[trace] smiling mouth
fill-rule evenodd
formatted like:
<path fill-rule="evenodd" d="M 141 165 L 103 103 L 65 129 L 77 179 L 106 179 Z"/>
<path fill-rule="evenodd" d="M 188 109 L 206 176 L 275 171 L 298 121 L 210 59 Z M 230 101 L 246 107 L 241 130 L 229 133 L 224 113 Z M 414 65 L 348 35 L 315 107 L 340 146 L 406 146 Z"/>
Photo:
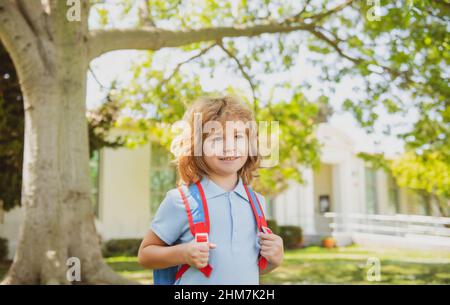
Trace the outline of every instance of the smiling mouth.
<path fill-rule="evenodd" d="M 224 161 L 233 161 L 239 158 L 240 157 L 222 157 L 224 158 L 219 158 L 219 160 Z"/>

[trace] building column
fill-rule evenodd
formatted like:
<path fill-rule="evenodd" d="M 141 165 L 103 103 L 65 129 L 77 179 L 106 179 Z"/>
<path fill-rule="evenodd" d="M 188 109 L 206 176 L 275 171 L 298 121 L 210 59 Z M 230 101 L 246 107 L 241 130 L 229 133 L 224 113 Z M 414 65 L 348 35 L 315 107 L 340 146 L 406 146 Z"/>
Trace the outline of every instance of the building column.
<path fill-rule="evenodd" d="M 303 168 L 302 173 L 305 183 L 302 185 L 298 185 L 299 191 L 299 204 L 300 226 L 302 227 L 304 235 L 316 235 L 315 218 L 315 210 L 314 203 L 315 205 L 314 194 L 314 176 L 312 168 Z"/>
<path fill-rule="evenodd" d="M 279 225 L 295 225 L 301 227 L 305 235 L 316 235 L 314 201 L 313 170 L 306 168 L 302 168 L 301 171 L 305 182 L 304 184 L 300 184 L 294 181 L 288 181 L 288 188 L 280 194 L 275 197 L 275 203 L 273 208 L 274 214 L 273 216 Z"/>
<path fill-rule="evenodd" d="M 362 187 L 358 181 L 359 177 L 358 168 L 358 162 L 354 163 L 352 159 L 349 158 L 342 160 L 342 162 L 333 166 L 333 190 L 335 201 L 334 211 L 341 216 L 333 221 L 338 227 L 335 233 L 335 237 L 339 246 L 347 245 L 352 242 L 352 235 L 353 229 L 349 228 L 348 225 L 353 219 L 346 217 L 350 214 L 359 212 L 358 202 L 360 197 L 361 187 Z"/>

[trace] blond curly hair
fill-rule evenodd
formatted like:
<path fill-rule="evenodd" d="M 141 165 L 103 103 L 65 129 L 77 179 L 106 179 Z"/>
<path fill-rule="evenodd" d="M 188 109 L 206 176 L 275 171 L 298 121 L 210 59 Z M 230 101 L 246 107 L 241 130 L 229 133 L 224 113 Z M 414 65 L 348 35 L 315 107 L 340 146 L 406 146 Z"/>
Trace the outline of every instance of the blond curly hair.
<path fill-rule="evenodd" d="M 241 121 L 245 123 L 250 122 L 254 122 L 255 118 L 253 113 L 247 105 L 242 102 L 238 97 L 232 96 L 217 97 L 219 98 L 207 97 L 202 97 L 196 100 L 187 110 L 184 116 L 183 120 L 189 124 L 190 128 L 190 132 L 184 136 L 189 144 L 188 148 L 190 152 L 194 152 L 194 116 L 197 112 L 201 114 L 202 122 L 202 129 L 208 121 L 217 121 L 224 125 L 226 121 Z M 176 158 L 177 169 L 179 177 L 178 184 L 183 183 L 189 185 L 199 180 L 204 176 L 208 176 L 210 170 L 204 159 L 203 153 L 201 156 L 196 156 L 192 153 L 181 154 Z M 246 162 L 242 168 L 238 170 L 238 176 L 242 178 L 245 184 L 249 184 L 254 177 L 256 169 L 259 167 L 260 159 L 259 153 L 254 154 L 249 154 Z M 201 148 L 206 137 L 203 133 Z M 246 128 L 247 137 L 249 137 L 249 129 Z M 257 130 L 253 130 L 256 135 Z"/>

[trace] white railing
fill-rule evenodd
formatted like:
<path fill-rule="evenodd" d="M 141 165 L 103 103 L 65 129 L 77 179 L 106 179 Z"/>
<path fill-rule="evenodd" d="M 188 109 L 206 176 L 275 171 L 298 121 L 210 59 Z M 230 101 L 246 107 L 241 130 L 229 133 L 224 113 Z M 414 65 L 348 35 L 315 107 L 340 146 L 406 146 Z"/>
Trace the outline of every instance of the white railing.
<path fill-rule="evenodd" d="M 439 217 L 415 215 L 406 215 L 402 214 L 390 215 L 366 214 L 354 214 L 334 213 L 325 213 L 325 217 L 330 218 L 330 227 L 334 233 L 367 233 L 398 236 L 419 235 L 442 237 L 450 237 L 450 217 Z"/>

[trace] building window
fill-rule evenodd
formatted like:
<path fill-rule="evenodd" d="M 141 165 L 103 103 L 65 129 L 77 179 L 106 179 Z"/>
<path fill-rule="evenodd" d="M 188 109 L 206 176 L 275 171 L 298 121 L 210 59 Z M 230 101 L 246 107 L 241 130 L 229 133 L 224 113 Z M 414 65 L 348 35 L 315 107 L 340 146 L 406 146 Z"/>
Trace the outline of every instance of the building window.
<path fill-rule="evenodd" d="M 321 214 L 327 213 L 330 212 L 331 209 L 330 204 L 330 196 L 328 195 L 320 195 L 319 198 L 319 210 Z"/>
<path fill-rule="evenodd" d="M 151 153 L 150 176 L 150 205 L 151 215 L 154 215 L 165 196 L 168 191 L 176 186 L 176 175 L 175 166 L 171 164 L 170 153 L 163 147 L 156 143 L 151 143 Z"/>
<path fill-rule="evenodd" d="M 374 169 L 366 167 L 365 170 L 365 177 L 366 199 L 366 210 L 368 214 L 376 214 L 377 212 L 377 191 L 376 176 L 376 172 Z"/>
<path fill-rule="evenodd" d="M 91 187 L 91 198 L 93 206 L 93 210 L 96 217 L 98 218 L 99 216 L 99 193 L 100 159 L 100 151 L 97 150 L 93 152 L 93 153 L 90 160 L 90 165 Z"/>
<path fill-rule="evenodd" d="M 391 174 L 388 174 L 388 190 L 389 208 L 391 212 L 395 214 L 400 213 L 400 199 L 399 188 L 394 178 Z"/>

